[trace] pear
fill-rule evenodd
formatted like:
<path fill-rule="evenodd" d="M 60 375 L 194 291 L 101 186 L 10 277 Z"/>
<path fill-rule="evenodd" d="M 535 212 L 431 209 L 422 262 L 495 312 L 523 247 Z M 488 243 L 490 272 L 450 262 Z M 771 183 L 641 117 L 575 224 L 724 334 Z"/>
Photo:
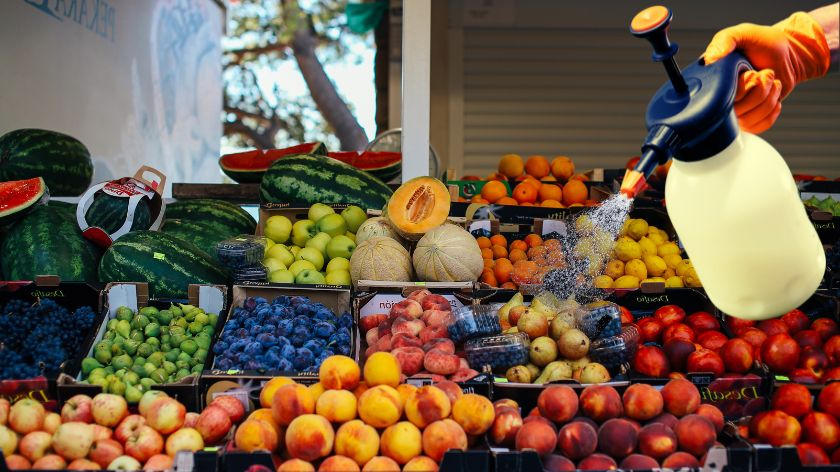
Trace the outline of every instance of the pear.
<path fill-rule="evenodd" d="M 513 297 L 499 309 L 498 314 L 500 321 L 504 324 L 509 326 L 508 317 L 510 309 L 516 306 L 523 305 L 524 301 L 523 296 L 521 292 L 517 292 Z"/>

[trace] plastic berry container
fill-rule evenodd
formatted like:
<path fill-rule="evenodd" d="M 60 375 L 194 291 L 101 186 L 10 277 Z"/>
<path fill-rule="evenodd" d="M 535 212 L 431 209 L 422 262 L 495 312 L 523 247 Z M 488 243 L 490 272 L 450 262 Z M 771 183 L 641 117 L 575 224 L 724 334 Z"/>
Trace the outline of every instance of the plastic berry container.
<path fill-rule="evenodd" d="M 216 251 L 217 259 L 224 265 L 229 268 L 234 269 L 255 266 L 261 262 L 264 256 L 265 248 L 265 237 L 250 235 L 240 235 L 220 242 L 216 246 Z"/>
<path fill-rule="evenodd" d="M 498 307 L 494 305 L 468 305 L 460 308 L 452 312 L 447 329 L 449 337 L 453 342 L 457 343 L 480 336 L 493 335 L 501 333 L 501 327 L 498 316 Z"/>
<path fill-rule="evenodd" d="M 582 331 L 593 341 L 599 339 L 612 337 L 621 334 L 621 308 L 616 304 L 611 302 L 599 301 L 584 305 L 578 308 L 575 313 L 580 331 Z"/>
<path fill-rule="evenodd" d="M 233 272 L 233 277 L 235 282 L 265 282 L 267 279 L 267 269 L 261 262 L 255 265 L 237 268 Z"/>
<path fill-rule="evenodd" d="M 622 331 L 619 335 L 606 338 L 602 338 L 591 342 L 588 354 L 589 358 L 594 362 L 600 363 L 609 369 L 614 369 L 623 364 L 631 361 L 637 350 L 640 338 L 640 333 L 635 325 L 630 324 L 622 327 Z"/>
<path fill-rule="evenodd" d="M 514 333 L 510 334 L 503 334 L 472 339 L 466 342 L 464 346 L 466 358 L 472 368 L 479 371 L 485 366 L 489 366 L 493 369 L 505 369 L 513 366 L 527 363 L 529 356 L 529 339 L 526 333 Z"/>

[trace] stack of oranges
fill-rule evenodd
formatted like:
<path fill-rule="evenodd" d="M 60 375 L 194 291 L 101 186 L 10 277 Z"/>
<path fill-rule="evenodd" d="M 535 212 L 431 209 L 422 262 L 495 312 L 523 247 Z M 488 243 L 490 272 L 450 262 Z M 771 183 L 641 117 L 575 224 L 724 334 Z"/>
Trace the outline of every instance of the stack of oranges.
<path fill-rule="evenodd" d="M 559 241 L 552 239 L 543 240 L 538 234 L 529 234 L 522 240 L 514 240 L 509 244 L 504 235 L 498 234 L 488 237 L 478 237 L 477 241 L 484 259 L 484 267 L 480 281 L 494 287 L 517 290 L 521 284 L 540 284 L 545 274 L 552 269 L 562 267 L 565 263 L 561 245 Z"/>
<path fill-rule="evenodd" d="M 550 162 L 543 156 L 537 155 L 531 156 L 524 162 L 518 154 L 507 154 L 501 158 L 497 172 L 489 176 L 480 194 L 473 197 L 471 203 L 490 203 L 506 205 L 537 206 L 556 208 L 590 205 L 595 204 L 588 199 L 588 191 L 583 181 L 588 180 L 586 176 L 575 173 L 575 165 L 569 157 L 557 156 Z M 514 189 L 509 196 L 506 186 L 501 182 L 507 180 Z"/>

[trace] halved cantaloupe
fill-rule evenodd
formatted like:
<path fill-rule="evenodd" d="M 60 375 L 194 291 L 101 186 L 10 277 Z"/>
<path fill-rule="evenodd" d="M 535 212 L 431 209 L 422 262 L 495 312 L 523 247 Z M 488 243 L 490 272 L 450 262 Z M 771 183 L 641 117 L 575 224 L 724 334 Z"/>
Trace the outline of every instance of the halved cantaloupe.
<path fill-rule="evenodd" d="M 445 222 L 449 214 L 450 206 L 450 197 L 447 187 L 440 181 L 431 177 L 417 177 L 401 185 L 393 194 L 386 205 L 383 214 L 396 232 L 402 237 L 416 242 L 427 232 L 439 226 Z"/>

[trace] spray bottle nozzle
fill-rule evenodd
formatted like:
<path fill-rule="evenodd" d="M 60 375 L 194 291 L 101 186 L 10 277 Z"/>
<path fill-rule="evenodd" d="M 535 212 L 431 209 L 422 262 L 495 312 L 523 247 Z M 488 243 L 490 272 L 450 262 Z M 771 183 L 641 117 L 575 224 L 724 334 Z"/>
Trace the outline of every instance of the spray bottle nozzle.
<path fill-rule="evenodd" d="M 626 172 L 619 191 L 632 199 L 647 186 L 647 180 L 654 171 L 658 165 L 666 163 L 679 142 L 679 138 L 674 130 L 666 126 L 657 126 L 651 129 L 642 148 L 643 154 L 633 169 Z"/>
<path fill-rule="evenodd" d="M 653 60 L 662 63 L 675 91 L 680 95 L 685 94 L 688 90 L 687 84 L 674 57 L 678 49 L 678 44 L 669 42 L 668 31 L 673 15 L 669 9 L 663 6 L 652 6 L 641 11 L 631 20 L 630 31 L 634 36 L 648 40 L 654 49 Z"/>

